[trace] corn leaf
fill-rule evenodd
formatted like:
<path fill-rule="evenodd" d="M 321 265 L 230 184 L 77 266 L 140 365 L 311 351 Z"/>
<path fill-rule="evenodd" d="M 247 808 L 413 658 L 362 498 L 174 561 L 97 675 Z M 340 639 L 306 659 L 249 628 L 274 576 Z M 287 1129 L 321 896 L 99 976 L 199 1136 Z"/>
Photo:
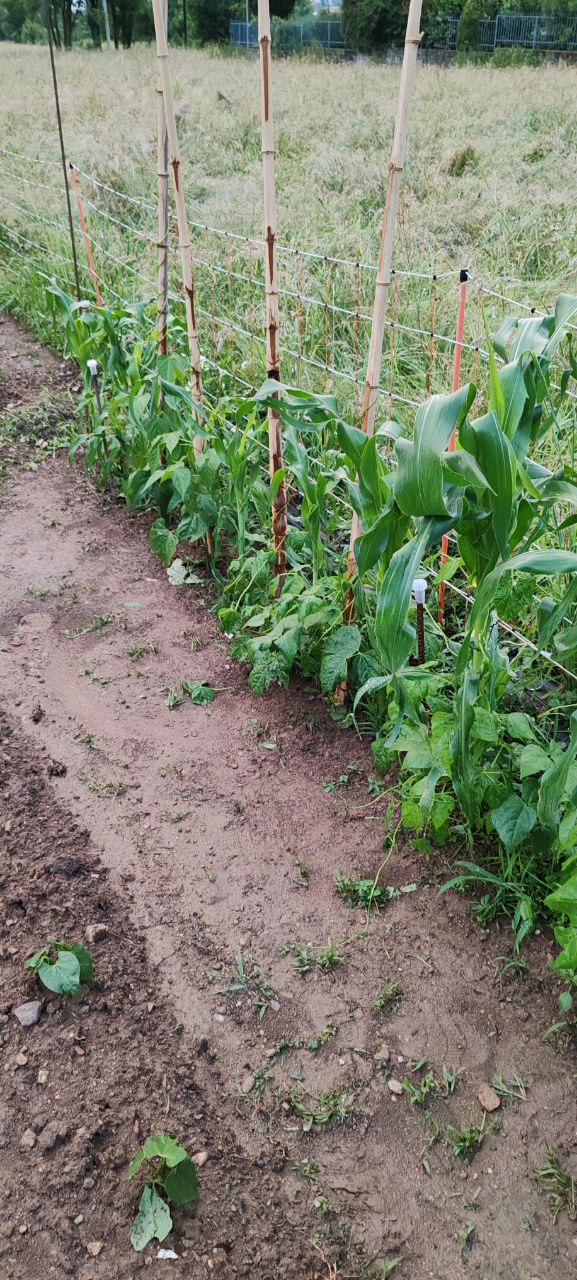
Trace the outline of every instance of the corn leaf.
<path fill-rule="evenodd" d="M 499 564 L 485 576 L 479 587 L 469 620 L 469 629 L 460 649 L 456 666 L 457 677 L 462 674 L 467 664 L 473 633 L 483 628 L 492 607 L 496 588 L 503 574 L 512 571 L 527 572 L 535 575 L 554 576 L 577 572 L 577 553 L 555 549 L 544 551 L 528 551 L 512 557 Z"/>
<path fill-rule="evenodd" d="M 450 528 L 451 520 L 429 519 L 424 522 L 418 534 L 394 553 L 384 577 L 378 593 L 375 623 L 375 628 L 380 657 L 385 671 L 397 673 L 405 664 L 415 644 L 415 630 L 407 622 L 413 580 L 420 568 L 424 553 L 429 543 L 440 540 L 441 534 Z"/>
<path fill-rule="evenodd" d="M 472 405 L 476 392 L 474 385 L 470 384 L 447 396 L 434 396 L 417 410 L 413 442 L 400 438 L 396 443 L 398 466 L 394 487 L 395 499 L 403 512 L 411 516 L 445 516 L 449 514 L 443 480 L 443 458 L 453 431 L 457 431 Z"/>
<path fill-rule="evenodd" d="M 561 757 L 549 767 L 542 777 L 539 792 L 537 808 L 537 813 L 542 826 L 551 831 L 557 831 L 561 814 L 561 806 L 571 766 L 577 755 L 577 712 L 573 712 L 570 722 L 570 741 Z"/>

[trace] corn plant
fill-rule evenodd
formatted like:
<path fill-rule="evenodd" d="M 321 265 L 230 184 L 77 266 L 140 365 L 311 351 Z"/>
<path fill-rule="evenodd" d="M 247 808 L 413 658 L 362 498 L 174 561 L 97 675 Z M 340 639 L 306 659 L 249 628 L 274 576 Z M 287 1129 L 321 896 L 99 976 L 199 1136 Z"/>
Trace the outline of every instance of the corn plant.
<path fill-rule="evenodd" d="M 567 379 L 554 399 L 550 369 L 572 317 L 577 313 L 577 299 L 562 295 L 552 316 L 506 322 L 490 347 L 490 390 L 488 411 L 475 420 L 470 417 L 477 391 L 469 385 L 449 396 L 434 397 L 417 411 L 413 440 L 396 439 L 398 466 L 392 484 L 394 503 L 416 526 L 412 537 L 394 553 L 378 583 L 375 622 L 376 645 L 383 672 L 379 682 L 402 690 L 414 725 L 389 736 L 389 743 L 412 764 L 414 801 L 424 826 L 438 787 L 451 786 L 470 828 L 497 835 L 504 855 L 497 876 L 476 864 L 465 864 L 462 879 L 478 879 L 512 894 L 518 939 L 532 926 L 532 895 L 541 902 L 548 888 L 543 856 L 547 855 L 549 871 L 558 867 L 562 848 L 558 824 L 573 827 L 572 779 L 577 751 L 577 722 L 573 722 L 567 746 L 544 746 L 529 724 L 528 751 L 518 747 L 518 736 L 500 712 L 503 696 L 513 683 L 510 664 L 499 648 L 497 631 L 490 614 L 499 580 L 515 571 L 553 577 L 576 572 L 577 556 L 558 545 L 540 546 L 558 541 L 554 509 L 577 500 L 577 487 L 568 468 L 553 474 L 530 457 L 553 428 Z M 416 635 L 408 620 L 412 583 L 430 547 L 449 529 L 454 529 L 460 555 L 477 592 L 452 672 L 447 673 L 445 699 L 428 725 L 407 675 Z M 563 621 L 569 600 L 575 599 L 575 578 L 562 602 L 548 609 L 541 633 L 548 635 Z M 357 700 L 380 683 L 372 679 L 357 696 Z M 447 448 L 453 431 L 458 443 L 454 453 Z M 527 860 L 530 866 L 531 894 L 527 893 Z M 499 370 L 495 352 L 507 361 Z"/>

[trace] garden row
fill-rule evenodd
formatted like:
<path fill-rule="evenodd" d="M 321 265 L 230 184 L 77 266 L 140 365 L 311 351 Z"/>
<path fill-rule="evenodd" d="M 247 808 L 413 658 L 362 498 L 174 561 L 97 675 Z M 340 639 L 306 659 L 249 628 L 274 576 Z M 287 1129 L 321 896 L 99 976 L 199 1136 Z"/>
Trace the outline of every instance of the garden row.
<path fill-rule="evenodd" d="M 292 670 L 319 681 L 339 718 L 372 735 L 375 766 L 382 775 L 398 763 L 403 823 L 424 855 L 449 840 L 457 863 L 453 885 L 477 884 L 482 890 L 477 916 L 486 923 L 504 910 L 512 918 L 517 945 L 543 920 L 553 921 L 561 950 L 555 964 L 570 988 L 577 980 L 577 715 L 571 712 L 571 675 L 577 639 L 573 617 L 577 588 L 577 554 L 571 548 L 577 476 L 567 463 L 553 472 L 538 462 L 559 432 L 570 382 L 577 372 L 570 341 L 577 299 L 561 294 L 553 316 L 506 320 L 489 344 L 487 385 L 432 398 L 417 410 L 411 440 L 391 421 L 370 437 L 341 418 L 335 400 L 269 383 L 247 398 L 229 395 L 203 406 L 191 400 L 184 356 L 158 356 L 154 321 L 144 307 L 111 311 L 74 302 L 53 284 L 50 299 L 65 321 L 66 347 L 82 368 L 87 429 L 72 442 L 103 485 L 112 485 L 130 508 L 155 513 L 149 537 L 175 585 L 199 582 L 193 548 L 202 541 L 219 591 L 218 616 L 236 657 L 250 663 L 250 687 L 261 694 L 274 683 L 287 686 Z M 527 577 L 551 593 L 533 598 L 535 648 L 528 648 L 519 633 L 505 646 L 494 607 L 499 595 Z M 269 512 L 284 480 L 287 487 L 286 575 L 278 576 Z M 280 410 L 285 444 L 284 468 L 268 478 L 267 409 Z M 424 617 L 424 654 L 417 649 L 413 582 L 424 574 L 430 589 Z M 563 658 L 568 684 L 543 679 L 542 668 L 551 650 Z M 436 613 L 438 587 L 446 580 L 458 605 L 447 610 L 445 632 Z M 352 585 L 346 571 L 352 512 L 360 519 Z M 450 535 L 451 554 L 439 572 L 438 552 L 442 535 Z M 98 361 L 99 387 L 87 365 Z M 571 989 L 562 995 L 570 1018 Z"/>

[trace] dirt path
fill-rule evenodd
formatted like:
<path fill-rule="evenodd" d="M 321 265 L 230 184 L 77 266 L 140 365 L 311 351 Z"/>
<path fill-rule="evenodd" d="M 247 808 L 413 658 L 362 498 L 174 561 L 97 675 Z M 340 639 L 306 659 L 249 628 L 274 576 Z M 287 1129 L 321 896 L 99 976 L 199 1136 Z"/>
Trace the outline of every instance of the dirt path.
<path fill-rule="evenodd" d="M 428 863 L 399 848 L 385 869 L 382 883 L 417 888 L 396 898 L 366 928 L 363 912 L 350 910 L 335 891 L 337 872 L 374 876 L 384 856 L 382 819 L 367 793 L 370 752 L 353 735 L 337 730 L 318 696 L 298 686 L 255 699 L 206 605 L 208 589 L 174 589 L 147 546 L 147 521 L 91 489 L 82 471 L 61 455 L 30 472 L 15 465 L 3 487 L 0 526 L 0 699 L 7 729 L 0 833 L 5 826 L 7 921 L 3 934 L 4 1054 L 9 1089 L 6 1124 L 7 1177 L 27 1192 L 13 1207 L 0 1276 L 40 1276 L 39 1258 L 54 1249 L 53 1274 L 131 1276 L 140 1264 L 125 1245 L 132 1201 L 117 1180 L 135 1145 L 134 1112 L 141 1133 L 169 1126 L 192 1149 L 208 1149 L 199 1214 L 176 1230 L 177 1274 L 208 1276 L 214 1247 L 223 1276 L 329 1276 L 328 1260 L 337 1260 L 339 1278 L 383 1274 L 383 1263 L 401 1257 L 398 1276 L 457 1280 L 472 1271 L 489 1280 L 538 1280 L 577 1267 L 577 1231 L 564 1213 L 555 1224 L 532 1174 L 552 1144 L 574 1165 L 574 1058 L 556 1053 L 541 1037 L 556 1015 L 545 939 L 532 941 L 528 976 L 501 972 L 512 941 L 506 927 L 486 935 L 473 925 L 463 899 L 437 898 Z M 79 1270 L 76 1236 L 68 1184 L 57 1175 L 65 1155 L 48 1156 L 52 1218 L 42 1192 L 46 1170 L 18 1146 L 23 1131 L 44 1121 L 48 1102 L 36 1083 L 37 1063 L 68 1037 L 79 1016 L 93 1047 L 74 1067 L 90 1097 L 115 1062 L 109 1129 L 98 1145 L 99 1166 L 107 1175 L 72 1205 L 90 1205 L 90 1239 L 109 1240 L 100 1257 Z M 21 1038 L 9 1009 L 27 995 L 21 962 L 54 928 L 76 937 L 97 909 L 101 876 L 113 925 L 97 956 L 106 994 L 88 998 L 86 1015 L 54 1001 L 55 1010 L 25 1035 L 31 1064 L 12 1073 Z M 445 1140 L 445 1126 L 481 1121 L 478 1087 L 498 1073 L 523 1077 L 528 1098 L 500 1108 L 501 1125 L 468 1167 L 453 1158 Z M 426 1109 L 390 1092 L 387 1078 L 423 1080 L 408 1064 L 425 1058 L 439 1079 L 444 1066 L 460 1072 L 453 1096 L 431 1101 Z M 166 707 L 166 689 L 184 679 L 207 679 L 223 691 L 209 707 Z M 299 943 L 314 956 L 331 938 L 346 961 L 338 969 L 298 975 L 291 947 Z M 290 1100 L 291 1092 L 302 1101 L 332 1093 L 348 1115 L 312 1129 Z M 394 981 L 405 995 L 395 1012 L 375 1013 L 374 995 Z M 74 1073 L 64 1074 L 54 1114 L 77 1108 Z M 57 861 L 67 858 L 69 841 L 83 867 L 78 877 L 50 871 L 58 839 Z M 361 768 L 348 787 L 327 794 L 323 784 L 342 775 L 352 760 Z M 0 326 L 0 361 L 9 394 L 5 323 Z M 292 1167 L 298 1161 L 319 1165 L 317 1184 Z M 166 1121 L 163 1073 L 177 1081 Z M 131 1025 L 138 1021 L 138 1054 L 132 1057 Z M 210 1224 L 220 1222 L 227 1241 L 221 1247 Z M 239 952 L 250 980 L 234 974 Z M 66 770 L 47 779 L 51 760 Z M 12 323 L 8 342 L 22 341 Z"/>

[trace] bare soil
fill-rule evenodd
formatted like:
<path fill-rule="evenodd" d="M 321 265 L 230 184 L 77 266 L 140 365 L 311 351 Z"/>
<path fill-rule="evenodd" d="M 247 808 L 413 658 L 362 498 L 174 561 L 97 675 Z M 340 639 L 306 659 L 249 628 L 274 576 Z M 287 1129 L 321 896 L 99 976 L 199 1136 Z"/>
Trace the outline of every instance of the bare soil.
<path fill-rule="evenodd" d="M 302 685 L 254 698 L 210 611 L 211 588 L 173 588 L 148 547 L 146 518 L 130 516 L 112 496 L 100 494 L 63 452 L 29 469 L 30 445 L 9 446 L 0 501 L 0 819 L 2 919 L 0 935 L 1 1174 L 0 1279 L 72 1275 L 87 1280 L 135 1275 L 143 1267 L 193 1278 L 216 1274 L 254 1279 L 383 1276 L 385 1263 L 401 1258 L 395 1276 L 427 1279 L 540 1280 L 577 1269 L 577 1229 L 564 1212 L 555 1221 L 533 1175 L 551 1145 L 575 1174 L 574 1050 L 542 1035 L 555 1020 L 557 988 L 549 970 L 551 939 L 535 936 L 525 954 L 527 973 L 504 967 L 513 950 L 508 924 L 481 932 L 462 896 L 436 896 L 442 869 L 398 842 L 381 875 L 384 885 L 417 885 L 367 920 L 335 894 L 337 873 L 375 875 L 383 860 L 383 804 L 370 801 L 368 745 L 336 727 L 318 694 Z M 136 1256 L 127 1240 L 138 1190 L 121 1175 L 142 1138 L 167 1128 L 192 1152 L 207 1151 L 197 1212 L 175 1212 L 174 1262 L 157 1261 L 157 1245 Z M 46 998 L 39 1024 L 22 1031 L 12 1009 L 37 992 L 22 969 L 26 957 L 52 935 L 80 941 L 95 922 L 109 930 L 95 945 L 96 983 L 81 1000 Z M 6 318 L 0 327 L 3 405 L 35 403 L 44 385 L 58 391 L 71 373 Z M 452 1157 L 445 1127 L 482 1121 L 478 1088 L 498 1074 L 523 1077 L 527 1099 L 500 1105 L 501 1131 L 490 1134 L 469 1166 Z M 439 1079 L 444 1066 L 460 1072 L 454 1093 L 421 1107 L 390 1091 L 388 1079 L 420 1081 L 411 1065 L 424 1058 Z M 166 706 L 166 690 L 184 679 L 206 679 L 222 691 L 209 707 Z M 302 945 L 314 956 L 331 938 L 345 962 L 336 969 L 297 974 L 292 946 Z M 300 1098 L 314 1113 L 323 1094 L 338 1094 L 347 1116 L 312 1126 L 293 1103 Z M 376 1013 L 373 997 L 390 982 L 400 983 L 405 998 L 392 1012 Z M 355 761 L 360 770 L 332 794 L 323 788 Z M 317 1183 L 303 1178 L 302 1161 L 319 1166 Z M 86 1246 L 98 1240 L 103 1249 L 92 1259 Z"/>

